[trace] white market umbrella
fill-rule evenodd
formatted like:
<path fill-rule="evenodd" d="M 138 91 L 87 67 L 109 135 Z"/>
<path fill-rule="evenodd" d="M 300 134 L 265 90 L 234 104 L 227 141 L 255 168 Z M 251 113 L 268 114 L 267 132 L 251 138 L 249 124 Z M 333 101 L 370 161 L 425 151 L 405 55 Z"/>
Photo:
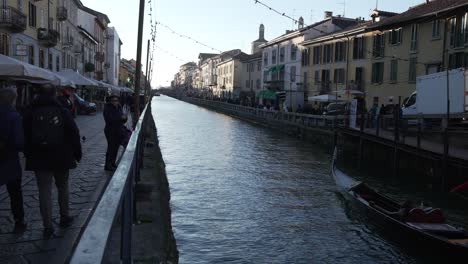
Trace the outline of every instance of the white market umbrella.
<path fill-rule="evenodd" d="M 52 72 L 30 64 L 25 62 L 20 61 L 10 57 L 6 56 L 0 54 L 0 78 L 2 77 L 34 82 L 41 82 L 45 81 L 48 83 L 56 84 L 56 85 L 60 83 L 60 79 L 57 75 Z"/>
<path fill-rule="evenodd" d="M 59 75 L 66 78 L 71 80 L 72 81 L 77 85 L 86 86 L 98 86 L 98 83 L 90 79 L 83 76 L 76 71 L 68 69 L 56 73 Z"/>
<path fill-rule="evenodd" d="M 338 95 L 364 95 L 365 93 L 361 91 L 355 90 L 345 89 L 347 90 L 342 90 L 334 91 L 332 92 Z"/>
<path fill-rule="evenodd" d="M 316 96 L 308 97 L 308 101 L 323 102 L 332 102 L 337 100 L 337 97 L 335 95 L 323 94 L 325 95 L 320 95 Z"/>

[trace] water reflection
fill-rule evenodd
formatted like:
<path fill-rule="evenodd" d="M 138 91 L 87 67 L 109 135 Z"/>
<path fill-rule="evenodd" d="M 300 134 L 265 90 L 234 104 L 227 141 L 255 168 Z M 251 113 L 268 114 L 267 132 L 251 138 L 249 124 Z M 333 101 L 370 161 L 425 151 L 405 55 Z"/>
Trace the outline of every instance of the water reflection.
<path fill-rule="evenodd" d="M 329 174 L 330 157 L 327 152 L 311 144 L 263 128 L 166 97 L 162 96 L 154 99 L 153 112 L 157 125 L 161 148 L 167 167 L 167 172 L 171 188 L 173 226 L 180 254 L 180 263 L 412 263 L 417 262 L 399 248 L 374 232 L 360 220 L 352 218 L 353 213 L 336 192 L 334 183 Z"/>

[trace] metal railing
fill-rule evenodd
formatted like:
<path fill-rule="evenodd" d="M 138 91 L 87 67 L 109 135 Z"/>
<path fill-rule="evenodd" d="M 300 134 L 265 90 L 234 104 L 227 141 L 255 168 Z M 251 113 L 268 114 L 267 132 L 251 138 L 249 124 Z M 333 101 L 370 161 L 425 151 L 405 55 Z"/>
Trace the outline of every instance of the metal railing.
<path fill-rule="evenodd" d="M 105 255 L 107 246 L 110 240 L 113 225 L 117 218 L 120 217 L 121 225 L 120 233 L 121 237 L 120 244 L 120 259 L 121 263 L 132 263 L 131 251 L 133 222 L 136 216 L 136 211 L 134 191 L 135 183 L 140 180 L 140 170 L 145 141 L 145 135 L 151 115 L 151 107 L 149 102 L 139 119 L 125 151 L 115 172 L 79 240 L 71 259 L 70 263 L 74 264 L 101 263 Z"/>
<path fill-rule="evenodd" d="M 3 6 L 5 7 L 0 8 L 0 28 L 4 28 L 10 30 L 11 32 L 18 33 L 23 31 L 26 30 L 26 15 L 24 14 L 20 11 L 14 8 L 7 6 Z"/>
<path fill-rule="evenodd" d="M 186 100 L 209 108 L 220 109 L 232 114 L 250 118 L 260 119 L 271 124 L 286 124 L 294 126 L 318 130 L 331 133 L 338 129 L 342 131 L 351 133 L 358 132 L 362 135 L 375 136 L 384 140 L 389 140 L 397 144 L 412 146 L 419 151 L 426 150 L 443 155 L 447 157 L 454 153 L 449 153 L 449 148 L 457 147 L 459 141 L 465 142 L 468 141 L 468 133 L 466 128 L 450 124 L 445 115 L 429 115 L 401 116 L 392 114 L 388 115 L 372 115 L 369 113 L 361 113 L 356 115 L 356 127 L 350 127 L 350 115 L 339 115 L 335 116 L 325 115 L 316 115 L 268 110 L 216 101 L 187 97 Z M 451 118 L 468 120 L 468 114 L 458 114 L 456 115 L 451 115 Z M 454 157 L 462 159 L 468 159 L 463 152 Z"/>

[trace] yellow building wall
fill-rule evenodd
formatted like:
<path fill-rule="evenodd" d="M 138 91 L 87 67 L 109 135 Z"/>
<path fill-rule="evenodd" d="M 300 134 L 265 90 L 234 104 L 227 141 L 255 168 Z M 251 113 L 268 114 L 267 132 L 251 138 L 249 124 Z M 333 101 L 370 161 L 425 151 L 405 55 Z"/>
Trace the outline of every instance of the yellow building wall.
<path fill-rule="evenodd" d="M 440 28 L 440 38 L 432 38 L 432 21 L 418 24 L 418 48 L 414 51 L 410 51 L 412 24 L 405 25 L 402 30 L 402 43 L 394 45 L 389 43 L 390 36 L 389 31 L 384 31 L 385 37 L 385 50 L 384 57 L 380 58 L 373 58 L 373 36 L 383 32 L 377 31 L 360 34 L 350 35 L 306 46 L 305 48 L 310 48 L 309 57 L 310 65 L 303 67 L 308 76 L 308 96 L 318 95 L 320 91 L 320 84 L 314 84 L 314 75 L 316 70 L 330 69 L 331 93 L 337 88 L 339 90 L 345 89 L 345 84 L 336 84 L 333 82 L 334 78 L 334 69 L 345 68 L 345 74 L 348 84 L 355 79 L 356 67 L 363 67 L 365 99 L 367 108 L 371 107 L 374 101 L 374 98 L 378 98 L 378 104 L 398 103 L 400 99 L 402 101 L 412 93 L 416 88 L 415 82 L 409 81 L 410 63 L 410 58 L 417 57 L 416 72 L 416 76 L 426 75 L 427 66 L 437 64 L 443 64 L 443 55 L 444 21 L 441 21 Z M 313 65 L 313 47 L 339 42 L 337 41 L 346 41 L 349 48 L 347 48 L 347 62 L 343 62 Z M 353 39 L 364 35 L 364 59 L 353 60 Z M 372 83 L 372 65 L 377 62 L 384 62 L 383 82 L 378 84 Z M 391 67 L 391 61 L 395 59 L 398 61 L 397 78 L 396 82 L 390 81 Z M 453 49 L 448 53 L 459 52 L 461 49 Z M 461 51 L 466 51 L 468 47 L 464 47 Z M 321 71 L 319 77 L 321 79 Z"/>

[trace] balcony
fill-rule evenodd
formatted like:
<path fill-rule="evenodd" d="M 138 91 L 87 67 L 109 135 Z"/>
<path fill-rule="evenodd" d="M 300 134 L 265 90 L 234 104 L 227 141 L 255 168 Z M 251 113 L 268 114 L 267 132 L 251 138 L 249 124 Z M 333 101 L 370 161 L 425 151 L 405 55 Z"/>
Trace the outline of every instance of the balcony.
<path fill-rule="evenodd" d="M 23 13 L 18 10 L 11 7 L 5 6 L 7 7 L 0 8 L 0 28 L 12 33 L 18 33 L 22 32 L 26 30 L 26 17 Z"/>
<path fill-rule="evenodd" d="M 105 58 L 105 56 L 103 52 L 96 52 L 95 56 L 95 60 L 97 61 L 104 62 Z"/>
<path fill-rule="evenodd" d="M 67 20 L 68 16 L 68 12 L 67 8 L 63 7 L 57 7 L 57 20 L 59 21 L 63 21 Z"/>
<path fill-rule="evenodd" d="M 68 49 L 68 48 L 72 48 L 74 45 L 74 38 L 71 36 L 68 37 L 64 39 L 63 38 L 62 44 L 63 48 Z"/>
<path fill-rule="evenodd" d="M 56 46 L 58 42 L 59 34 L 59 32 L 52 29 L 40 28 L 36 31 L 38 32 L 38 36 L 37 36 L 39 44 L 40 45 L 47 48 L 51 48 Z"/>

